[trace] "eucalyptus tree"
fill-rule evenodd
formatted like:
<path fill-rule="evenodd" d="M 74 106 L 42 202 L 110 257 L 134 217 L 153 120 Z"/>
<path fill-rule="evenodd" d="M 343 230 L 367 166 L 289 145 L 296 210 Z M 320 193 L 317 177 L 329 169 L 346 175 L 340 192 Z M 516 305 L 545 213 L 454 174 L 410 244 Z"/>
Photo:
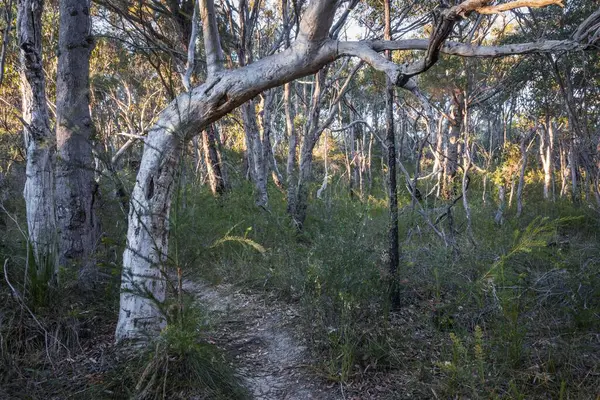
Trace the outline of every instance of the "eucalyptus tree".
<path fill-rule="evenodd" d="M 338 8 L 345 4 L 332 0 L 311 1 L 302 15 L 296 40 L 285 50 L 263 58 L 241 68 L 226 70 L 209 48 L 216 48 L 220 43 L 219 31 L 213 29 L 204 38 L 205 43 L 208 75 L 204 83 L 177 97 L 158 117 L 145 142 L 144 152 L 132 196 L 127 237 L 127 247 L 124 253 L 122 286 L 119 318 L 116 335 L 116 340 L 149 338 L 156 335 L 166 323 L 158 305 L 166 296 L 166 260 L 168 252 L 168 223 L 179 153 L 184 143 L 209 125 L 264 91 L 301 77 L 314 74 L 336 59 L 349 56 L 361 58 L 374 68 L 384 72 L 396 86 L 412 89 L 416 86 L 413 77 L 424 72 L 434 65 L 441 53 L 480 57 L 580 49 L 590 48 L 588 40 L 539 41 L 505 46 L 483 47 L 446 41 L 455 24 L 475 11 L 482 14 L 498 12 L 525 5 L 536 6 L 559 3 L 546 0 L 520 1 L 493 6 L 482 0 L 468 0 L 455 6 L 438 10 L 429 39 L 346 41 L 331 38 L 330 33 Z M 378 54 L 386 50 L 424 50 L 425 56 L 407 64 L 399 65 Z M 202 24 L 215 27 L 214 15 L 202 14 Z M 210 7 L 213 0 L 203 0 L 203 6 Z"/>
<path fill-rule="evenodd" d="M 386 79 L 386 101 L 385 110 L 386 130 L 385 141 L 387 149 L 387 160 L 388 172 L 387 176 L 389 205 L 388 236 L 388 254 L 389 262 L 388 267 L 391 278 L 391 296 L 392 302 L 395 306 L 399 301 L 396 279 L 400 259 L 399 248 L 399 229 L 398 224 L 399 220 L 398 209 L 397 171 L 396 166 L 396 137 L 394 127 L 394 109 L 395 87 L 396 82 L 387 74 Z M 392 38 L 391 23 L 391 0 L 386 0 L 384 4 L 384 40 L 391 42 Z M 392 59 L 392 52 L 388 49 L 386 52 L 386 58 L 389 63 Z"/>
<path fill-rule="evenodd" d="M 583 195 L 587 196 L 591 192 L 600 206 L 599 169 L 593 159 L 597 157 L 597 138 L 591 127 L 596 107 L 592 106 L 599 100 L 596 86 L 593 82 L 593 71 L 598 69 L 598 53 L 580 52 L 563 58 L 560 54 L 547 54 L 543 56 L 549 73 L 545 78 L 552 77 L 561 96 L 568 122 L 568 137 L 564 138 L 561 145 L 566 153 L 563 167 L 567 166 L 569 171 L 563 170 L 563 177 L 570 176 L 571 198 L 577 203 Z M 592 42 L 598 40 L 598 25 L 597 16 L 599 11 L 596 3 L 578 0 L 568 3 L 568 11 L 560 20 L 553 18 L 555 10 L 538 10 L 529 14 L 517 13 L 521 25 L 520 34 L 525 37 L 539 37 L 543 36 L 559 39 L 568 37 L 577 40 L 585 39 Z"/>
<path fill-rule="evenodd" d="M 55 138 L 51 129 L 46 96 L 46 80 L 43 67 L 42 48 L 42 16 L 44 5 L 43 0 L 19 0 L 17 4 L 17 29 L 20 64 L 23 130 L 25 139 L 27 163 L 26 168 L 26 179 L 24 191 L 29 239 L 39 274 L 49 272 L 54 275 L 58 270 L 57 226 L 54 204 L 54 160 Z"/>
<path fill-rule="evenodd" d="M 90 0 L 61 0 L 59 3 L 60 15 L 56 93 L 56 132 L 57 148 L 56 177 L 56 214 L 59 231 L 59 261 L 62 266 L 70 266 L 74 264 L 78 267 L 81 285 L 88 285 L 93 278 L 96 269 L 93 255 L 99 238 L 99 225 L 96 213 L 98 191 L 95 179 L 92 136 L 94 132 L 90 111 L 89 81 L 90 57 L 94 42 L 91 31 Z"/>
<path fill-rule="evenodd" d="M 157 0 L 150 0 L 133 4 L 123 0 L 98 0 L 97 3 L 101 6 L 102 28 L 101 34 L 108 39 L 117 39 L 134 54 L 143 56 L 154 71 L 154 75 L 161 82 L 168 101 L 173 100 L 181 87 L 186 91 L 190 89 L 192 84 L 206 77 L 206 63 L 203 56 L 196 51 L 197 41 L 204 35 L 205 25 L 199 30 L 200 12 L 208 12 L 215 16 L 215 29 L 219 29 L 220 10 L 214 8 L 208 11 L 200 8 L 198 0 L 173 1 L 165 2 Z M 210 188 L 214 194 L 220 194 L 226 191 L 229 185 L 219 146 L 219 139 L 217 127 L 201 130 L 201 145 L 194 136 L 195 147 L 200 148 L 209 179 Z M 226 41 L 225 44 L 229 45 L 231 41 Z M 146 132 L 139 132 L 140 136 Z"/>

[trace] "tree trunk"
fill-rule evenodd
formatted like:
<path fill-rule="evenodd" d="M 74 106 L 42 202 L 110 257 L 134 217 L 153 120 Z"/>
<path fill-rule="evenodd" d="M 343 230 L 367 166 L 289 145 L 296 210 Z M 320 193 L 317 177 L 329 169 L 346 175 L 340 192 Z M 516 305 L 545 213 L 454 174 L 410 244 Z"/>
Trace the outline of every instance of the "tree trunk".
<path fill-rule="evenodd" d="M 453 95 L 453 102 L 449 120 L 449 125 L 450 127 L 448 141 L 446 149 L 445 167 L 442 194 L 445 199 L 451 199 L 456 196 L 456 185 L 454 181 L 458 170 L 458 147 L 460 134 L 464 117 L 464 110 L 463 105 L 462 92 L 457 89 Z"/>
<path fill-rule="evenodd" d="M 544 130 L 540 131 L 540 157 L 544 173 L 543 197 L 547 200 L 555 196 L 552 192 L 553 170 L 553 127 L 551 118 L 547 115 Z"/>
<path fill-rule="evenodd" d="M 263 144 L 260 137 L 259 129 L 256 117 L 256 109 L 253 99 L 244 104 L 241 108 L 246 139 L 248 146 L 247 152 L 248 156 L 248 164 L 251 178 L 256 190 L 256 205 L 260 207 L 268 208 L 267 180 L 266 175 L 267 171 L 263 148 Z"/>
<path fill-rule="evenodd" d="M 525 183 L 525 174 L 527 166 L 528 152 L 528 144 L 529 138 L 523 137 L 520 144 L 521 156 L 521 165 L 518 184 L 517 193 L 517 209 L 516 216 L 517 218 L 521 216 L 523 208 L 522 200 Z"/>
<path fill-rule="evenodd" d="M 217 150 L 215 135 L 215 128 L 213 124 L 202 132 L 203 149 L 205 162 L 209 183 L 211 190 L 214 195 L 222 195 L 226 190 L 226 185 L 223 177 L 220 159 Z"/>
<path fill-rule="evenodd" d="M 568 161 L 570 171 L 571 183 L 571 196 L 573 203 L 577 203 L 579 200 L 578 188 L 577 169 L 577 164 L 576 151 L 575 147 L 576 145 L 574 139 L 572 139 L 569 146 Z"/>
<path fill-rule="evenodd" d="M 20 0 L 18 4 L 17 26 L 18 30 L 18 43 L 20 51 L 22 104 L 25 142 L 27 151 L 26 180 L 24 191 L 29 239 L 35 260 L 38 274 L 49 273 L 54 281 L 58 269 L 57 230 L 54 203 L 54 176 L 53 163 L 54 143 L 50 125 L 46 98 L 45 79 L 42 61 L 42 28 L 41 17 L 43 9 L 43 0 Z"/>
<path fill-rule="evenodd" d="M 157 128 L 149 133 L 144 148 L 144 153 L 131 199 L 127 237 L 127 246 L 123 256 L 124 265 L 121 285 L 120 308 L 116 336 L 117 341 L 142 339 L 147 335 L 155 335 L 165 326 L 166 320 L 159 307 L 166 297 L 166 265 L 168 249 L 168 230 L 170 210 L 176 175 L 178 169 L 180 149 L 180 139 L 160 126 L 160 120 Z"/>
<path fill-rule="evenodd" d="M 502 225 L 504 220 L 503 215 L 505 207 L 505 198 L 506 188 L 504 184 L 502 184 L 498 186 L 498 208 L 495 216 L 495 220 L 496 224 L 501 225 Z"/>
<path fill-rule="evenodd" d="M 399 297 L 397 281 L 397 273 L 399 265 L 399 229 L 398 224 L 399 220 L 398 211 L 397 186 L 396 153 L 396 144 L 395 137 L 393 111 L 395 88 L 393 82 L 388 78 L 386 78 L 386 135 L 388 174 L 389 202 L 388 239 L 388 255 L 389 257 L 388 268 L 390 276 L 390 299 L 393 307 L 399 306 Z M 384 40 L 391 40 L 391 0 L 386 0 L 384 4 L 385 23 Z M 391 53 L 389 50 L 386 54 L 388 60 L 391 60 Z"/>
<path fill-rule="evenodd" d="M 89 59 L 93 44 L 89 3 L 81 0 L 60 0 L 59 48 L 56 89 L 57 141 L 58 156 L 56 166 L 56 212 L 60 235 L 59 250 L 59 261 L 62 266 L 78 268 L 80 285 L 87 286 L 93 282 L 97 271 L 94 254 L 99 236 L 99 226 L 95 211 L 98 192 L 97 184 L 94 179 L 93 145 L 92 140 L 93 127 L 89 109 Z"/>
<path fill-rule="evenodd" d="M 291 84 L 289 83 L 284 86 L 284 103 L 286 126 L 286 130 L 288 138 L 288 151 L 286 167 L 287 199 L 287 211 L 289 215 L 295 215 L 296 211 L 296 196 L 297 174 L 296 170 L 297 148 L 297 136 L 294 124 L 295 114 L 291 102 Z"/>
<path fill-rule="evenodd" d="M 567 150 L 565 149 L 566 145 L 565 140 L 561 139 L 559 142 L 560 160 L 560 165 L 561 185 L 560 198 L 566 196 L 567 192 L 567 182 L 569 173 L 567 167 Z"/>
<path fill-rule="evenodd" d="M 298 179 L 296 191 L 295 212 L 292 216 L 296 225 L 300 229 L 302 229 L 306 216 L 308 205 L 308 184 L 312 178 L 312 171 L 313 151 L 321 132 L 313 132 L 309 131 L 306 134 L 302 143 L 300 154 L 300 158 Z"/>
<path fill-rule="evenodd" d="M 271 127 L 272 109 L 274 101 L 274 91 L 268 91 L 264 93 L 262 103 L 262 113 L 261 122 L 263 135 L 262 136 L 262 148 L 263 146 L 265 165 L 267 162 L 272 173 L 272 177 L 275 184 L 280 190 L 283 190 L 283 178 L 281 177 L 273 151 L 273 147 L 271 143 Z"/>
<path fill-rule="evenodd" d="M 444 170 L 443 166 L 445 163 L 444 158 L 444 151 L 443 144 L 444 146 L 443 121 L 444 116 L 440 116 L 437 127 L 437 133 L 435 153 L 434 171 L 437 171 L 436 175 L 437 181 L 437 186 L 436 197 L 440 198 L 443 184 Z"/>

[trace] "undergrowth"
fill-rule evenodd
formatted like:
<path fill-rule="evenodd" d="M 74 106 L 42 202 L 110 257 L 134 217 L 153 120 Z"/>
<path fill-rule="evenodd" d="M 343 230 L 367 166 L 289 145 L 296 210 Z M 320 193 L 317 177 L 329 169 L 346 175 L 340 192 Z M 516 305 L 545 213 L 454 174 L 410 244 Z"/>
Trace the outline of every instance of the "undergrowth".
<path fill-rule="evenodd" d="M 203 190 L 187 192 L 188 206 L 182 213 L 176 234 L 197 244 L 178 251 L 189 272 L 215 282 L 227 281 L 252 290 L 267 291 L 287 301 L 298 303 L 303 311 L 301 331 L 314 353 L 318 373 L 330 380 L 342 382 L 351 388 L 354 382 L 377 376 L 382 371 L 412 378 L 411 394 L 421 398 L 432 398 L 432 389 L 441 397 L 501 398 L 542 397 L 549 392 L 566 399 L 593 397 L 600 352 L 592 337 L 600 321 L 597 219 L 596 212 L 561 202 L 525 208 L 525 214 L 516 220 L 508 208 L 504 225 L 494 223 L 495 204 L 471 194 L 472 221 L 475 243 L 466 236 L 464 211 L 459 204 L 452 208 L 454 227 L 442 219 L 437 225 L 446 234 L 455 229 L 453 245 L 445 246 L 421 215 L 411 208 L 407 192 L 400 198 L 401 264 L 398 279 L 401 284 L 402 308 L 391 311 L 386 290 L 386 202 L 374 195 L 361 200 L 340 195 L 311 200 L 305 230 L 297 232 L 286 217 L 284 197 L 278 190 L 270 190 L 270 212 L 255 208 L 250 186 L 243 185 L 218 200 Z M 444 207 L 444 203 L 435 200 L 424 207 L 433 222 Z M 390 398 L 402 398 L 400 388 L 388 383 Z"/>
<path fill-rule="evenodd" d="M 216 199 L 203 187 L 191 185 L 180 189 L 171 219 L 170 268 L 191 279 L 199 277 L 212 283 L 229 282 L 249 291 L 263 291 L 297 305 L 301 311 L 298 333 L 304 337 L 314 357 L 312 371 L 359 394 L 364 381 L 382 389 L 379 398 L 542 398 L 577 399 L 596 398 L 600 359 L 597 333 L 600 328 L 600 247 L 597 212 L 565 201 L 545 202 L 532 198 L 527 201 L 524 214 L 518 219 L 508 207 L 502 226 L 493 222 L 496 206 L 489 195 L 485 203 L 475 184 L 470 193 L 473 239 L 466 234 L 466 217 L 459 202 L 451 210 L 453 219 L 447 218 L 447 203 L 426 199 L 422 208 L 413 209 L 405 189 L 400 196 L 401 265 L 398 273 L 401 307 L 392 310 L 389 300 L 386 243 L 387 203 L 377 180 L 370 196 L 350 198 L 342 183 L 333 182 L 323 199 L 311 198 L 307 220 L 301 233 L 290 224 L 283 194 L 270 186 L 269 211 L 255 207 L 251 185 L 238 182 L 230 192 Z M 89 300 L 75 291 L 74 278 L 63 272 L 57 288 L 35 295 L 36 282 L 26 274 L 27 248 L 14 221 L 23 220 L 17 214 L 0 222 L 7 228 L 0 244 L 1 260 L 8 259 L 6 276 L 19 295 L 4 285 L 0 291 L 2 306 L 0 330 L 0 384 L 9 397 L 45 398 L 49 395 L 78 398 L 188 398 L 192 392 L 199 398 L 243 398 L 247 396 L 226 355 L 203 337 L 209 322 L 196 305 L 177 303 L 167 329 L 145 351 L 130 355 L 112 344 L 118 301 L 118 284 L 126 216 L 114 204 L 103 211 L 106 231 L 98 251 L 99 265 L 106 279 Z M 446 236 L 446 244 L 430 227 L 431 222 Z"/>

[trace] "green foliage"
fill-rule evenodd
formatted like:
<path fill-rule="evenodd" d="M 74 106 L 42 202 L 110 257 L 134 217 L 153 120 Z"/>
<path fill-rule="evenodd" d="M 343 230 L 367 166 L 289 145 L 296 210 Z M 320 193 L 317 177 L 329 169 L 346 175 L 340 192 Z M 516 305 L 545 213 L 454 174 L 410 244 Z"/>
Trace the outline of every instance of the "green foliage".
<path fill-rule="evenodd" d="M 168 325 L 147 353 L 141 357 L 141 362 L 133 377 L 136 382 L 134 390 L 129 395 L 136 399 L 186 399 L 193 395 L 202 399 L 247 399 L 248 395 L 229 365 L 225 354 L 212 344 L 208 343 L 201 335 L 203 330 L 207 323 L 206 319 L 191 302 L 187 302 L 184 314 Z"/>

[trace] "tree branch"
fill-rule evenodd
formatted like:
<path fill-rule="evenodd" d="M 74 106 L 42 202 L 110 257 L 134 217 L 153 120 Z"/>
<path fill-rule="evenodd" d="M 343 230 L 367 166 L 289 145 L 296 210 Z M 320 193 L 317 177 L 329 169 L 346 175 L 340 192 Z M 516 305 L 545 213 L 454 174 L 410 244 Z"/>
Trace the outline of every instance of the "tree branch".
<path fill-rule="evenodd" d="M 550 5 L 557 5 L 564 8 L 563 0 L 517 0 L 507 3 L 493 6 L 489 6 L 481 7 L 475 10 L 478 14 L 496 14 L 502 12 L 524 7 L 541 8 Z"/>
<path fill-rule="evenodd" d="M 202 0 L 200 10 L 203 29 L 203 33 L 206 56 L 207 64 L 207 74 L 209 78 L 219 73 L 223 68 L 223 62 L 224 58 L 220 42 L 214 7 L 214 0 Z"/>
<path fill-rule="evenodd" d="M 584 50 L 588 48 L 589 44 L 580 42 L 575 40 L 565 39 L 567 40 L 543 40 L 535 42 L 494 46 L 480 46 L 460 43 L 451 41 L 444 43 L 440 49 L 441 54 L 456 55 L 464 57 L 499 57 L 513 55 L 518 55 L 536 53 L 553 53 L 580 50 Z M 371 41 L 353 42 L 356 43 L 366 43 L 368 47 L 377 52 L 382 52 L 388 50 L 427 50 L 430 41 L 426 39 L 409 39 L 407 40 L 387 41 L 379 40 Z"/>
<path fill-rule="evenodd" d="M 187 61 L 186 70 L 182 78 L 183 84 L 186 90 L 187 91 L 191 90 L 191 77 L 195 68 L 195 56 L 196 42 L 198 35 L 199 11 L 199 7 L 198 0 L 194 1 L 194 9 L 191 23 L 192 25 L 187 54 Z"/>

